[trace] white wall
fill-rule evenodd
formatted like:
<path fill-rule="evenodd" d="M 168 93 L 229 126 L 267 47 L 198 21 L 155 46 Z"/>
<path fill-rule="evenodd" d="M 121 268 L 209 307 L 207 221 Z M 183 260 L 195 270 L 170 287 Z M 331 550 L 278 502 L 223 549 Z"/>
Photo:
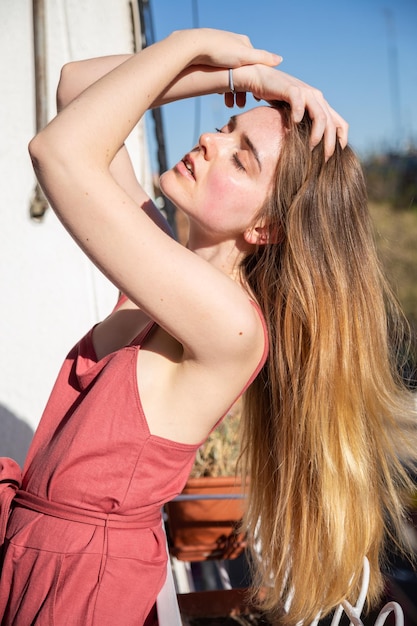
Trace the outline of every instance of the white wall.
<path fill-rule="evenodd" d="M 0 320 L 0 456 L 11 456 L 22 463 L 58 370 L 65 355 L 71 347 L 95 322 L 104 317 L 115 303 L 117 291 L 91 264 L 78 249 L 49 208 L 41 224 L 29 218 L 29 208 L 35 184 L 35 179 L 27 151 L 28 142 L 35 132 L 35 104 L 32 17 L 32 0 L 1 0 L 0 5 L 0 220 L 0 290 L 1 295 Z M 129 0 L 45 0 L 47 29 L 48 118 L 53 117 L 55 92 L 61 66 L 67 61 L 106 54 L 132 52 L 134 40 Z M 131 138 L 128 144 L 139 176 L 147 189 L 151 190 L 151 177 L 142 125 Z"/>

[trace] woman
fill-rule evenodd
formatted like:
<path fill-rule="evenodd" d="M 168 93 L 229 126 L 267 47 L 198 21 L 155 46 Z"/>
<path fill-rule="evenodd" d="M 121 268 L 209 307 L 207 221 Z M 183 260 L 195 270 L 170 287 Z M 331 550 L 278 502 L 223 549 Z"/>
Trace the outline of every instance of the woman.
<path fill-rule="evenodd" d="M 382 299 L 386 294 L 372 244 L 360 171 L 347 143 L 347 125 L 314 89 L 274 69 L 280 57 L 252 47 L 248 38 L 228 32 L 203 29 L 177 32 L 130 58 L 103 59 L 67 66 L 63 71 L 58 97 L 61 113 L 31 142 L 30 151 L 37 176 L 54 210 L 80 246 L 124 294 L 114 312 L 85 336 L 67 356 L 28 455 L 21 488 L 17 492 L 7 530 L 0 601 L 1 624 L 143 624 L 164 580 L 166 557 L 159 508 L 183 489 L 198 446 L 246 389 L 245 449 L 251 482 L 246 523 L 252 540 L 261 540 L 260 584 L 272 582 L 265 606 L 279 612 L 291 589 L 296 591 L 286 621 L 311 620 L 321 607 L 326 612 L 355 591 L 365 553 L 374 567 L 370 598 L 375 600 L 381 588 L 379 567 L 387 510 L 398 524 L 403 513 L 398 484 L 409 486 L 397 456 L 404 425 L 411 421 L 407 397 L 394 377 L 389 359 Z M 216 92 L 225 93 L 226 105 L 243 104 L 248 91 L 258 99 L 288 102 L 259 108 L 234 117 L 217 133 L 203 133 L 197 146 L 161 178 L 161 190 L 189 217 L 190 231 L 187 249 L 172 239 L 151 201 L 135 179 L 122 143 L 148 108 L 181 98 Z"/>

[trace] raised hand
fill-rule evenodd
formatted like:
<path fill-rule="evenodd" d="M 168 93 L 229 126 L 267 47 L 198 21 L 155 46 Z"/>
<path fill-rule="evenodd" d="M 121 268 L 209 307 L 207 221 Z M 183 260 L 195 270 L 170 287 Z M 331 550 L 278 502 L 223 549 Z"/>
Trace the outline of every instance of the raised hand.
<path fill-rule="evenodd" d="M 206 28 L 178 31 L 171 34 L 170 37 L 178 40 L 182 40 L 182 45 L 187 46 L 196 51 L 192 64 L 200 64 L 220 68 L 236 68 L 246 65 L 261 64 L 267 66 L 278 66 L 282 61 L 282 57 L 274 53 L 265 50 L 254 48 L 248 36 L 226 31 Z"/>
<path fill-rule="evenodd" d="M 336 139 L 338 139 L 342 147 L 346 146 L 348 138 L 348 124 L 326 101 L 321 91 L 288 74 L 263 64 L 241 66 L 233 70 L 233 78 L 236 94 L 225 93 L 225 102 L 227 106 L 244 106 L 246 101 L 246 93 L 250 91 L 257 100 L 264 100 L 268 102 L 276 100 L 283 100 L 290 104 L 293 118 L 296 123 L 300 121 L 307 110 L 313 122 L 311 138 L 311 146 L 315 147 L 324 136 L 325 154 L 326 159 L 330 157 L 334 151 Z"/>
<path fill-rule="evenodd" d="M 251 92 L 256 99 L 265 101 L 284 100 L 290 104 L 294 121 L 299 122 L 307 110 L 313 122 L 311 138 L 311 147 L 316 145 L 324 138 L 325 156 L 326 160 L 333 154 L 337 139 L 344 148 L 348 139 L 348 124 L 328 103 L 320 91 L 296 78 L 274 68 L 282 62 L 282 57 L 268 51 L 254 48 L 248 36 L 217 30 L 204 28 L 174 32 L 170 37 L 178 40 L 191 51 L 195 51 L 190 65 L 199 64 L 216 68 L 232 68 L 235 93 L 225 92 L 225 102 L 228 107 L 237 106 L 243 107 L 246 102 L 246 93 Z"/>

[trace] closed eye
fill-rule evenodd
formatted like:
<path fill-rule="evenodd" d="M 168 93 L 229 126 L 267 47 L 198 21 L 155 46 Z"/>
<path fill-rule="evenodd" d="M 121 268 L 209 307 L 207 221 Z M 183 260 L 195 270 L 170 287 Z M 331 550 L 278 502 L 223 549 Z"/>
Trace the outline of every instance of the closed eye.
<path fill-rule="evenodd" d="M 232 157 L 232 161 L 235 166 L 238 170 L 245 171 L 246 171 L 245 167 L 243 165 L 238 156 L 238 153 L 234 153 Z"/>
<path fill-rule="evenodd" d="M 246 170 L 241 161 L 239 157 L 237 152 L 232 155 L 232 162 L 234 166 L 235 166 L 237 170 L 246 172 Z M 216 127 L 215 130 L 219 133 L 224 133 L 224 131 L 223 130 Z"/>

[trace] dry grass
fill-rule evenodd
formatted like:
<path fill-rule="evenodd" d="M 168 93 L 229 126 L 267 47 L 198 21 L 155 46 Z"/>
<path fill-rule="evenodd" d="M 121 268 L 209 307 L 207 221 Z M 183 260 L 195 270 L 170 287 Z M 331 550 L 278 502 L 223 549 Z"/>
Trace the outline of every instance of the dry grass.
<path fill-rule="evenodd" d="M 375 226 L 377 247 L 387 276 L 403 308 L 405 313 L 415 332 L 417 332 L 417 212 L 413 210 L 403 210 L 393 209 L 389 204 L 374 204 L 370 207 Z"/>
<path fill-rule="evenodd" d="M 238 460 L 240 451 L 239 436 L 239 429 L 240 417 L 239 402 L 233 408 L 223 420 L 219 426 L 213 431 L 206 442 L 201 446 L 197 452 L 196 459 L 189 477 L 196 478 L 207 476 L 215 477 L 224 476 L 233 476 L 237 474 Z"/>

